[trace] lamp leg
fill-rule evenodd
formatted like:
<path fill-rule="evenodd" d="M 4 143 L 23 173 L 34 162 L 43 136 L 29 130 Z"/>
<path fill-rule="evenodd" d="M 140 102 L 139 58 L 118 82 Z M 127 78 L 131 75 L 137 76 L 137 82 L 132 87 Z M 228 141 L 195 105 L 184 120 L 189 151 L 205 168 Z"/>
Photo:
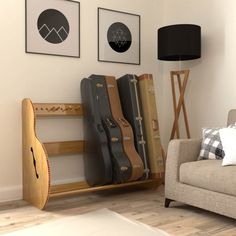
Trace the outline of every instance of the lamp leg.
<path fill-rule="evenodd" d="M 176 119 L 177 116 L 177 109 L 176 96 L 175 87 L 174 80 L 174 76 L 171 72 L 171 83 L 172 91 L 173 105 L 174 115 Z M 179 130 L 178 121 L 176 124 L 174 136 L 175 136 L 175 132 L 178 139 L 179 137 Z"/>
<path fill-rule="evenodd" d="M 186 108 L 184 98 L 183 101 L 182 105 L 184 117 L 185 124 L 187 136 L 187 138 L 191 139 L 190 138 L 190 133 L 188 121 Z M 179 88 L 179 92 L 181 92 L 181 86 L 182 88 L 181 82 L 181 78 L 179 74 L 177 76 Z"/>
<path fill-rule="evenodd" d="M 170 140 L 172 140 L 174 138 L 176 130 L 178 126 L 178 121 L 181 109 L 182 106 L 183 108 L 184 96 L 184 95 L 188 79 L 189 74 L 189 70 L 185 70 L 181 71 L 171 71 L 171 77 L 177 76 L 181 74 L 185 74 L 184 75 L 183 85 L 180 84 L 179 89 L 180 87 L 180 94 L 178 103 L 177 107 L 175 111 L 175 117 L 174 122 L 172 128 Z M 187 117 L 187 113 L 185 112 L 186 117 Z M 185 108 L 185 103 L 184 106 Z M 186 109 L 185 110 L 186 112 Z"/>

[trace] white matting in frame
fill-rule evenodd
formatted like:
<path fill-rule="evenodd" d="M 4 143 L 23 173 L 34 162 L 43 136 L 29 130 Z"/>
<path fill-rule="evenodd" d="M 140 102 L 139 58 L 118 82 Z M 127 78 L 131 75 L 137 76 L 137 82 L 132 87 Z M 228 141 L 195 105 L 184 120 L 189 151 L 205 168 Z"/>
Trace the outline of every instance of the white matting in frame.
<path fill-rule="evenodd" d="M 66 0 L 26 0 L 25 2 L 26 10 L 25 8 L 26 14 L 25 20 L 26 26 L 26 53 L 32 53 L 54 55 L 72 57 L 80 57 L 80 3 L 76 1 Z"/>
<path fill-rule="evenodd" d="M 98 61 L 110 62 L 140 65 L 140 15 L 139 15 L 102 8 L 98 8 Z"/>

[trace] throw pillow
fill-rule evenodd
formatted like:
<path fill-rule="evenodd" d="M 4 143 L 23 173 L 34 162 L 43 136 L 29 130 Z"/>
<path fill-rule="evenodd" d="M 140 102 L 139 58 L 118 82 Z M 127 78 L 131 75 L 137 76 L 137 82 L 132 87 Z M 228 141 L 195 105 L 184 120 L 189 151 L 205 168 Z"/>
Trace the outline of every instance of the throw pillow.
<path fill-rule="evenodd" d="M 228 128 L 235 128 L 236 130 L 236 123 L 228 125 Z"/>
<path fill-rule="evenodd" d="M 224 129 L 220 129 L 219 134 L 220 132 L 220 137 L 225 154 L 222 164 L 222 166 L 232 165 L 236 165 L 236 129 L 234 128 L 222 128 Z"/>
<path fill-rule="evenodd" d="M 217 128 L 203 128 L 202 130 L 202 134 L 203 138 L 202 139 L 201 148 L 198 160 L 203 160 L 210 159 L 214 160 L 215 159 L 223 159 L 225 154 L 223 150 L 222 144 L 220 139 L 219 130 L 221 129 Z"/>

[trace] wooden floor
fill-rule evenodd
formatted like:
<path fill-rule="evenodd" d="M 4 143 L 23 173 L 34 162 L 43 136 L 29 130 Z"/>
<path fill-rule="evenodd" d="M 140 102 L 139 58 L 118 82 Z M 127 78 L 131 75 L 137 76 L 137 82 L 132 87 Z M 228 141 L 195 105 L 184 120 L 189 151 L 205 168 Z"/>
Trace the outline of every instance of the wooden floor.
<path fill-rule="evenodd" d="M 73 197 L 50 200 L 48 206 L 45 211 L 41 211 L 31 206 L 23 201 L 18 201 L 4 204 L 0 204 L 0 234 L 32 226 L 67 216 L 73 216 L 98 209 L 107 208 L 116 212 L 130 219 L 134 219 L 142 222 L 154 227 L 164 230 L 172 235 L 191 236 L 196 235 L 206 236 L 210 235 L 221 236 L 236 236 L 236 220 L 235 220 L 183 204 L 177 203 L 171 203 L 171 207 L 167 209 L 163 207 L 164 195 L 163 185 L 156 190 L 144 190 L 113 192 L 80 195 L 75 197 Z"/>

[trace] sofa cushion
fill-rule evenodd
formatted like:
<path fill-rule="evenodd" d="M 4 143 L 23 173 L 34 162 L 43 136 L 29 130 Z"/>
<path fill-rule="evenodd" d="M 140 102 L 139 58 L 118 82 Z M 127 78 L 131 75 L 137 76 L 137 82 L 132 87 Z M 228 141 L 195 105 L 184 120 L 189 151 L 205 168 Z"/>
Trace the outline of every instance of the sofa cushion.
<path fill-rule="evenodd" d="M 189 162 L 181 164 L 180 169 L 179 178 L 180 182 L 186 184 L 205 189 L 217 192 L 222 193 L 228 194 L 236 196 L 236 166 L 222 166 L 222 160 L 203 160 L 199 161 Z"/>

